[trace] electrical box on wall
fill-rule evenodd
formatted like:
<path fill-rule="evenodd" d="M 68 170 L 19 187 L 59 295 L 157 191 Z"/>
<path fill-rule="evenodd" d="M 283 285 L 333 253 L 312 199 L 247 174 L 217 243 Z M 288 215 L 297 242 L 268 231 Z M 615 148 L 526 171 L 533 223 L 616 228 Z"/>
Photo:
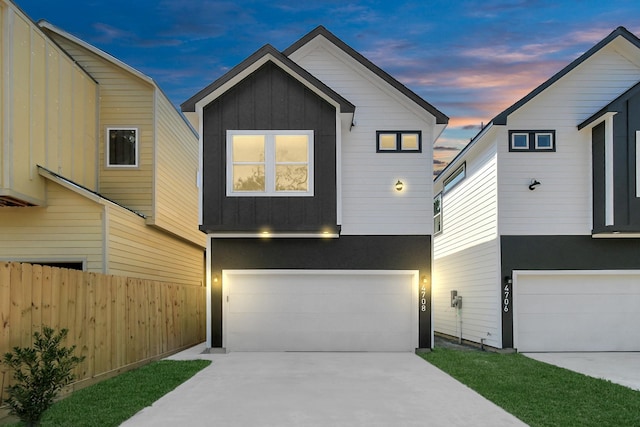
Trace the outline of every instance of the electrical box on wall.
<path fill-rule="evenodd" d="M 457 308 L 460 309 L 462 304 L 462 297 L 458 295 L 457 290 L 452 290 L 451 293 L 451 307 Z"/>

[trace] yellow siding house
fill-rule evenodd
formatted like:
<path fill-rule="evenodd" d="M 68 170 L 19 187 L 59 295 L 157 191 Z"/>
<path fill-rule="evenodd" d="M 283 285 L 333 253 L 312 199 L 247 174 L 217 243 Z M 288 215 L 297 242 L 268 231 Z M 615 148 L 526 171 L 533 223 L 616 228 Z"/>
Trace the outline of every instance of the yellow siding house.
<path fill-rule="evenodd" d="M 152 79 L 93 46 L 46 22 L 35 23 L 10 0 L 0 1 L 0 259 L 80 268 L 87 271 L 199 285 L 203 282 L 205 235 L 198 230 L 198 139 L 196 133 Z"/>

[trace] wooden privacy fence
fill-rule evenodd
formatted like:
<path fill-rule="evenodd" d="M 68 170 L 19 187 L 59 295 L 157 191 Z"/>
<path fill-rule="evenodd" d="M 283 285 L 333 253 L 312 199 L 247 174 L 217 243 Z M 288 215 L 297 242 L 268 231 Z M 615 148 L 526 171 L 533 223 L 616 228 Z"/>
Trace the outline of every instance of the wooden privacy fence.
<path fill-rule="evenodd" d="M 31 345 L 33 332 L 40 331 L 43 324 L 56 329 L 66 328 L 70 331 L 64 346 L 77 345 L 75 355 L 85 356 L 85 360 L 75 370 L 76 381 L 88 382 L 166 355 L 205 340 L 205 287 L 107 275 L 21 263 L 0 262 L 0 356 L 15 346 L 27 347 Z M 4 387 L 8 384 L 10 373 L 4 374 Z M 0 382 L 6 366 L 0 364 Z"/>

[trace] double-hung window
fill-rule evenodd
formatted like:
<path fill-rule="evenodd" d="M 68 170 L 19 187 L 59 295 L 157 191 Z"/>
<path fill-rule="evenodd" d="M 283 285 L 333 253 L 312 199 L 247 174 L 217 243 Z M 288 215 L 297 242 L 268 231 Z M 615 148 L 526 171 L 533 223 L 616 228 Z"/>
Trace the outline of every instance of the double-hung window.
<path fill-rule="evenodd" d="M 138 167 L 138 128 L 107 128 L 107 160 L 107 167 Z"/>
<path fill-rule="evenodd" d="M 314 138 L 313 131 L 303 130 L 288 131 L 290 130 L 259 131 L 231 130 L 227 132 L 227 196 L 313 196 L 313 174 L 314 170 L 313 157 Z"/>
<path fill-rule="evenodd" d="M 441 233 L 443 229 L 442 224 L 442 193 L 435 196 L 434 201 L 433 207 L 434 227 L 434 235 Z"/>

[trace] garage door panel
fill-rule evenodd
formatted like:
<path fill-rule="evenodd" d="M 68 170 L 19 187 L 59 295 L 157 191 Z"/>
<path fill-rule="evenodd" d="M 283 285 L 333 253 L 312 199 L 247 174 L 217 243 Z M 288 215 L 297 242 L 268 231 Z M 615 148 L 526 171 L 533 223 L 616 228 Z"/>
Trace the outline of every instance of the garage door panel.
<path fill-rule="evenodd" d="M 515 316 L 514 332 L 515 344 L 519 351 L 640 351 L 640 334 L 637 327 L 640 323 L 640 272 L 622 272 L 614 271 L 607 274 L 590 272 L 547 272 L 517 272 L 514 288 L 516 295 L 514 302 Z"/>
<path fill-rule="evenodd" d="M 255 313 L 286 312 L 298 313 L 302 312 L 331 313 L 359 312 L 366 313 L 375 313 L 408 312 L 412 305 L 406 294 L 377 294 L 382 298 L 363 298 L 363 294 L 341 294 L 337 299 L 335 295 L 307 293 L 303 295 L 269 294 L 254 295 L 250 294 L 239 294 L 235 293 L 229 296 L 229 309 L 230 313 L 239 312 L 237 313 L 251 312 Z"/>
<path fill-rule="evenodd" d="M 417 280 L 414 272 L 371 273 L 347 273 L 340 271 L 307 272 L 290 270 L 282 272 L 251 272 L 235 271 L 224 276 L 223 286 L 227 296 L 223 317 L 225 346 L 231 351 L 411 351 L 417 347 Z"/>
<path fill-rule="evenodd" d="M 640 306 L 640 295 L 625 294 L 571 295 L 565 294 L 557 295 L 548 295 L 528 294 L 524 300 L 521 295 L 519 306 L 519 312 L 522 314 L 541 314 L 564 313 L 593 313 L 612 312 L 616 313 L 625 312 L 636 312 Z"/>

